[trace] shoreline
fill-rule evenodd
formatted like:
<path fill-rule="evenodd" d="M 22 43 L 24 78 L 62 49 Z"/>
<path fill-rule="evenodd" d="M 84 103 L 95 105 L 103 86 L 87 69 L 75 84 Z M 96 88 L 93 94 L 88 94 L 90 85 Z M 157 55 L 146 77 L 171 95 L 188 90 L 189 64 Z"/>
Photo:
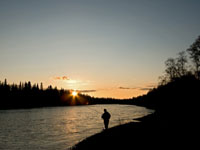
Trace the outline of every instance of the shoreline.
<path fill-rule="evenodd" d="M 163 118 L 156 113 L 153 113 L 146 116 L 136 119 L 140 122 L 132 122 L 121 125 L 116 126 L 100 132 L 89 137 L 81 141 L 69 149 L 72 150 L 104 150 L 109 149 L 107 150 L 116 149 L 133 149 L 154 148 L 159 149 L 168 148 L 170 149 L 176 147 L 178 148 L 188 146 L 192 147 L 196 145 L 190 141 L 195 138 L 194 134 L 197 128 L 192 128 L 191 126 L 187 127 L 181 124 L 173 122 L 173 120 L 167 120 Z"/>
<path fill-rule="evenodd" d="M 116 149 L 123 148 L 121 149 L 127 148 L 129 149 L 134 147 L 138 144 L 142 147 L 142 143 L 140 143 L 142 140 L 143 135 L 149 135 L 153 133 L 152 130 L 148 130 L 154 128 L 155 131 L 155 125 L 156 119 L 154 113 L 134 120 L 139 121 L 137 122 L 131 122 L 116 126 L 110 128 L 106 130 L 104 130 L 89 137 L 81 141 L 69 149 L 72 150 L 83 150 L 88 149 L 86 150 L 95 149 Z M 133 140 L 134 142 L 136 144 L 133 144 Z"/>

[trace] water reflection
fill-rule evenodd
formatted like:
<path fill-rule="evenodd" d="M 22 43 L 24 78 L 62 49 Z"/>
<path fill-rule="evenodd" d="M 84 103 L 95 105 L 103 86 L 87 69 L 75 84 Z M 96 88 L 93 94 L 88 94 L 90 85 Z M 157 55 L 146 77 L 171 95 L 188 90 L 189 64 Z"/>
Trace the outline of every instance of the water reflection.
<path fill-rule="evenodd" d="M 69 109 L 69 110 L 64 119 L 66 120 L 66 126 L 65 124 L 66 129 L 66 133 L 68 134 L 72 134 L 78 132 L 77 129 L 76 123 L 77 119 L 76 121 L 77 117 L 78 119 L 77 112 L 75 109 Z"/>
<path fill-rule="evenodd" d="M 0 110 L 0 149 L 5 149 L 9 150 L 18 149 L 24 150 L 47 149 L 54 149 L 61 150 L 66 149 L 72 146 L 81 140 L 91 135 L 101 131 L 103 128 L 103 122 L 101 118 L 102 113 L 105 107 L 112 115 L 109 126 L 110 127 L 132 121 L 132 119 L 140 117 L 148 114 L 153 111 L 141 107 L 126 105 L 89 105 L 87 106 L 59 107 L 51 108 L 44 108 L 21 110 Z"/>

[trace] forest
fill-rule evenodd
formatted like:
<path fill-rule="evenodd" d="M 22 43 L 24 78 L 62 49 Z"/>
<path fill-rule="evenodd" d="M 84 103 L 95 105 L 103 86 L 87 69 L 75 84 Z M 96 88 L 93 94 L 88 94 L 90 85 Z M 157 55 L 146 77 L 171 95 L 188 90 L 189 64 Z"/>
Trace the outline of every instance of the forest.
<path fill-rule="evenodd" d="M 161 124 L 167 124 L 172 126 L 177 125 L 178 128 L 185 127 L 190 127 L 194 128 L 198 126 L 198 120 L 199 116 L 198 115 L 199 105 L 198 105 L 200 97 L 199 89 L 200 85 L 200 35 L 193 44 L 185 51 L 179 53 L 177 58 L 169 58 L 165 63 L 166 67 L 164 75 L 160 77 L 160 82 L 157 88 L 152 89 L 145 95 L 137 97 L 132 99 L 132 103 L 138 105 L 147 107 L 155 110 L 154 116 L 157 116 L 157 119 L 160 120 Z M 186 51 L 189 55 L 189 60 L 186 54 Z"/>
<path fill-rule="evenodd" d="M 92 104 L 113 103 L 119 103 L 119 100 L 118 100 L 111 98 L 95 98 L 88 95 L 85 95 L 80 93 L 79 92 L 77 96 L 73 96 L 72 92 L 74 92 L 71 90 L 66 90 L 62 89 L 52 88 L 52 86 L 48 86 L 48 88 L 44 89 L 43 90 L 43 85 L 41 82 L 40 87 L 37 83 L 32 85 L 30 81 L 23 83 L 21 81 L 19 85 L 13 83 L 12 85 L 11 85 L 7 83 L 7 79 L 5 79 L 4 82 L 0 82 L 0 97 L 1 95 L 0 104 L 0 109 L 8 109 L 27 108 L 42 107 L 63 106 L 84 105 Z"/>
<path fill-rule="evenodd" d="M 36 84 L 32 85 L 30 81 L 28 82 L 22 83 L 21 81 L 19 85 L 13 83 L 12 85 L 11 85 L 7 83 L 7 79 L 5 79 L 4 82 L 0 82 L 0 93 L 1 97 L 0 106 L 1 109 L 23 108 L 43 107 L 44 106 L 57 106 L 63 104 L 61 100 L 61 96 L 62 96 L 69 93 L 69 91 L 60 90 L 54 89 L 50 86 L 46 89 L 43 89 L 43 87 L 42 82 L 39 88 L 38 84 Z"/>

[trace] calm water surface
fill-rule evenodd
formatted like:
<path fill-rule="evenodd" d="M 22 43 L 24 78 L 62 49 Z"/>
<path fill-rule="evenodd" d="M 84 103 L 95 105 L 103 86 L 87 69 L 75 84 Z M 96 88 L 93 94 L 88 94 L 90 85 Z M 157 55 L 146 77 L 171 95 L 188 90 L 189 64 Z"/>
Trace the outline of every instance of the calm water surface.
<path fill-rule="evenodd" d="M 112 127 L 121 124 L 133 121 L 133 119 L 144 116 L 152 112 L 153 111 L 145 108 L 132 105 L 89 105 L 87 106 L 59 107 L 45 108 L 28 109 L 14 110 L 0 110 L 0 149 L 13 150 L 38 150 L 42 149 L 55 150 L 64 150 L 69 148 L 85 138 L 103 130 L 103 122 L 101 118 L 101 114 L 103 113 L 103 109 L 106 108 L 111 114 L 110 124 L 109 127 Z"/>

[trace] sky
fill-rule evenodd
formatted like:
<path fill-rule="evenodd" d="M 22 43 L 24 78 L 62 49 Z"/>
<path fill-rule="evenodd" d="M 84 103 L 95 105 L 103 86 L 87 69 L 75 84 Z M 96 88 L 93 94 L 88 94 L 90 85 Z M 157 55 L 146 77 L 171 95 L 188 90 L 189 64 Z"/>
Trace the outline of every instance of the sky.
<path fill-rule="evenodd" d="M 165 69 L 164 62 L 170 57 L 176 57 L 179 52 L 187 49 L 193 43 L 200 33 L 200 1 L 198 0 L 132 0 L 0 0 L 0 79 L 2 82 L 6 78 L 10 84 L 28 81 L 34 83 L 42 83 L 46 87 L 51 84 L 54 87 L 68 89 L 75 89 L 92 96 L 99 97 L 128 98 L 135 97 L 147 93 L 150 88 L 156 87 L 159 81 L 158 77 L 162 75 Z"/>

